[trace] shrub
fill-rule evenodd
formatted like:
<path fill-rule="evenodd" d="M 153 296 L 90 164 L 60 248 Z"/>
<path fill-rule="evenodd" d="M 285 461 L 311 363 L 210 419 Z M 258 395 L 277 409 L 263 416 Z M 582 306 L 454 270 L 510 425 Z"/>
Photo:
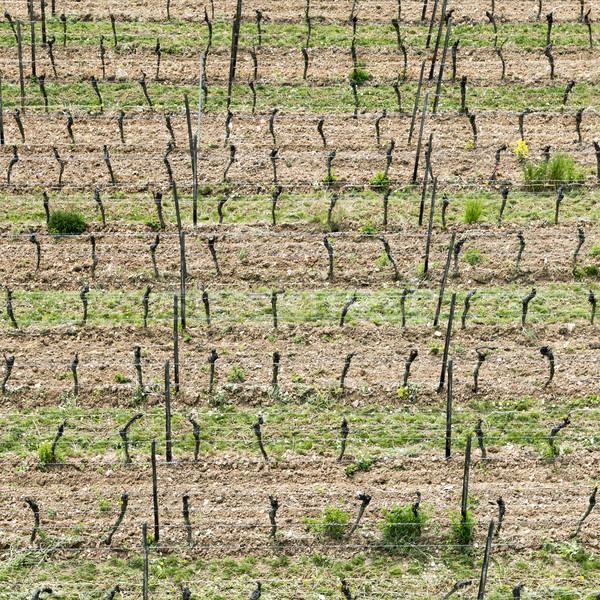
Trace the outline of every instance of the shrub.
<path fill-rule="evenodd" d="M 474 198 L 466 201 L 465 211 L 463 219 L 466 224 L 477 223 L 481 217 L 483 210 L 483 200 Z"/>
<path fill-rule="evenodd" d="M 378 172 L 370 181 L 370 185 L 373 189 L 382 191 L 387 189 L 390 184 L 388 175 L 384 172 Z"/>
<path fill-rule="evenodd" d="M 523 167 L 523 176 L 526 189 L 537 191 L 556 189 L 561 185 L 566 185 L 571 186 L 581 184 L 585 181 L 585 170 L 576 164 L 574 158 L 570 155 L 559 152 L 548 161 L 543 161 L 537 164 L 530 162 L 526 162 Z"/>
<path fill-rule="evenodd" d="M 359 67 L 352 70 L 350 75 L 350 79 L 356 83 L 357 85 L 361 85 L 371 78 L 371 76 L 367 70 Z"/>
<path fill-rule="evenodd" d="M 382 509 L 384 520 L 379 523 L 379 527 L 382 531 L 384 541 L 387 545 L 396 546 L 411 542 L 420 537 L 425 523 L 428 517 L 424 509 L 420 505 L 415 514 L 411 503 L 402 507 L 395 504 L 391 509 Z"/>
<path fill-rule="evenodd" d="M 82 216 L 78 213 L 61 209 L 52 212 L 50 215 L 48 226 L 51 233 L 57 235 L 82 234 L 86 228 L 86 224 Z"/>
<path fill-rule="evenodd" d="M 347 525 L 350 521 L 351 515 L 338 507 L 328 504 L 319 517 L 313 519 L 305 517 L 304 521 L 310 530 L 320 536 L 327 536 L 334 539 L 339 539 L 343 537 Z"/>
<path fill-rule="evenodd" d="M 451 514 L 452 534 L 452 541 L 462 547 L 459 549 L 464 550 L 466 546 L 470 546 L 474 539 L 475 524 L 473 518 L 472 511 L 468 508 L 464 521 L 460 512 Z"/>

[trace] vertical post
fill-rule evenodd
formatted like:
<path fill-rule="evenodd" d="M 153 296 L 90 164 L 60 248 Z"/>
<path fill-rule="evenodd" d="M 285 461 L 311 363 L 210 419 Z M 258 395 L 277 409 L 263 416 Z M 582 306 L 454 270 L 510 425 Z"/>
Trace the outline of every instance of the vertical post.
<path fill-rule="evenodd" d="M 449 459 L 451 455 L 451 441 L 452 419 L 452 398 L 453 390 L 452 392 L 453 378 L 453 361 L 451 358 L 448 362 L 448 373 L 447 392 L 446 415 L 446 428 L 445 451 L 445 458 Z"/>
<path fill-rule="evenodd" d="M 31 40 L 31 71 L 32 77 L 37 77 L 36 68 L 36 63 L 35 40 L 35 22 L 33 17 L 30 22 Z"/>
<path fill-rule="evenodd" d="M 456 292 L 452 293 L 449 317 L 444 348 L 442 368 L 438 390 L 439 394 L 442 390 L 444 385 L 448 354 L 453 322 L 454 313 L 456 298 Z"/>
<path fill-rule="evenodd" d="M 419 212 L 419 226 L 422 226 L 422 222 L 424 211 L 424 207 L 427 189 L 428 177 L 429 173 L 431 170 L 430 165 L 432 150 L 432 143 L 433 135 L 434 134 L 430 133 L 426 155 L 426 169 L 423 181 L 422 191 Z"/>
<path fill-rule="evenodd" d="M 147 532 L 147 524 L 145 521 L 142 526 L 142 536 L 143 558 L 143 600 L 148 600 L 148 555 Z"/>
<path fill-rule="evenodd" d="M 428 93 L 427 93 L 424 100 L 422 116 L 419 136 L 418 140 L 415 160 L 415 164 L 413 174 L 412 183 L 415 184 L 417 180 L 418 167 L 420 154 L 425 121 L 426 117 L 427 106 L 428 100 Z"/>
<path fill-rule="evenodd" d="M 229 110 L 231 102 L 232 89 L 233 81 L 235 77 L 235 73 L 237 60 L 237 54 L 239 39 L 239 33 L 241 21 L 242 0 L 237 0 L 237 6 L 235 19 L 233 24 L 231 48 L 230 66 L 227 101 L 227 110 Z"/>
<path fill-rule="evenodd" d="M 44 46 L 45 47 L 47 43 L 46 30 L 46 12 L 45 14 L 46 1 L 44 0 L 40 0 L 41 8 L 41 16 L 42 38 L 42 42 Z"/>
<path fill-rule="evenodd" d="M 449 16 L 447 24 L 446 34 L 443 52 L 437 84 L 434 102 L 433 110 L 433 114 L 436 114 L 438 104 L 441 91 L 441 86 L 443 77 L 443 73 L 445 65 L 447 55 L 447 51 L 449 42 L 449 38 L 452 22 L 452 17 Z"/>
<path fill-rule="evenodd" d="M 487 579 L 487 574 L 490 556 L 492 539 L 494 531 L 494 520 L 492 519 L 489 525 L 488 532 L 482 569 L 478 593 L 477 600 L 483 600 L 484 598 L 486 581 Z"/>
<path fill-rule="evenodd" d="M 196 210 L 197 200 L 197 189 L 196 158 L 195 145 L 192 133 L 191 116 L 189 102 L 187 94 L 185 94 L 184 99 L 186 114 L 187 128 L 188 132 L 190 155 L 192 169 L 193 185 L 193 202 L 194 210 Z M 196 221 L 194 221 L 194 225 L 196 225 Z"/>
<path fill-rule="evenodd" d="M 178 299 L 177 295 L 174 295 L 173 316 L 173 334 L 174 356 L 174 375 L 175 393 L 178 394 L 179 392 L 179 363 L 178 340 Z"/>
<path fill-rule="evenodd" d="M 203 76 L 204 64 L 204 54 L 201 54 L 200 61 L 200 69 L 199 92 L 198 117 L 197 140 L 197 149 L 200 143 L 201 121 L 202 97 Z"/>
<path fill-rule="evenodd" d="M 470 463 L 471 451 L 472 437 L 470 434 L 467 439 L 465 454 L 464 467 L 463 481 L 461 503 L 461 515 L 462 523 L 466 521 L 468 505 L 468 489 L 469 483 Z"/>
<path fill-rule="evenodd" d="M 151 454 L 152 474 L 153 496 L 154 520 L 154 543 L 158 543 L 160 534 L 159 529 L 158 501 L 157 478 L 156 453 L 156 443 L 153 439 L 151 443 Z"/>
<path fill-rule="evenodd" d="M 167 358 L 165 362 L 164 378 L 165 396 L 165 428 L 166 450 L 166 462 L 171 464 L 172 460 L 171 424 L 171 414 L 170 391 L 170 362 Z"/>
<path fill-rule="evenodd" d="M 4 145 L 5 143 L 4 131 L 3 120 L 3 111 L 2 88 L 2 73 L 0 70 L 0 145 Z"/>
<path fill-rule="evenodd" d="M 186 312 L 185 308 L 186 300 L 186 286 L 187 270 L 185 254 L 185 231 L 180 231 L 180 286 L 181 308 L 181 321 L 182 329 L 186 329 Z"/>
<path fill-rule="evenodd" d="M 452 254 L 454 247 L 455 242 L 456 232 L 453 232 L 450 244 L 446 263 L 440 290 L 436 312 L 433 325 L 437 327 L 439 319 L 439 316 L 443 299 L 444 291 L 451 261 Z"/>
<path fill-rule="evenodd" d="M 172 184 L 173 197 L 175 208 L 176 214 L 176 218 L 179 234 L 182 230 L 182 227 L 180 209 L 176 183 L 173 179 Z"/>
<path fill-rule="evenodd" d="M 412 144 L 411 143 L 414 127 L 416 119 L 416 114 L 420 97 L 420 93 L 424 74 L 425 63 L 425 59 L 422 63 L 419 81 L 417 89 L 411 122 L 408 141 L 408 145 Z"/>
<path fill-rule="evenodd" d="M 427 238 L 425 256 L 423 275 L 427 277 L 429 265 L 429 257 L 431 241 L 432 229 L 433 218 L 437 186 L 437 177 L 433 177 L 433 182 L 432 196 L 431 200 L 430 209 Z"/>
<path fill-rule="evenodd" d="M 17 18 L 17 38 L 19 70 L 20 84 L 20 91 L 21 113 L 24 114 L 25 112 L 25 100 L 24 77 L 23 61 L 22 44 L 22 40 L 21 21 Z"/>

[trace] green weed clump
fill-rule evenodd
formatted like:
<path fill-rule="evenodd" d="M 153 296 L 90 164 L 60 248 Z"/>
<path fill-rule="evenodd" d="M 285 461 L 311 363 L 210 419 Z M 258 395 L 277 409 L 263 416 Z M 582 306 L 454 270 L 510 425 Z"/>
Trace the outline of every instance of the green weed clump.
<path fill-rule="evenodd" d="M 467 200 L 463 220 L 467 224 L 475 223 L 479 221 L 482 215 L 484 206 L 483 200 L 475 198 Z"/>
<path fill-rule="evenodd" d="M 372 77 L 367 70 L 359 67 L 352 70 L 350 75 L 350 79 L 357 85 L 361 85 L 367 81 Z"/>
<path fill-rule="evenodd" d="M 573 156 L 559 152 L 547 161 L 545 160 L 539 163 L 526 162 L 523 166 L 523 177 L 526 189 L 533 191 L 539 191 L 557 189 L 561 185 L 569 186 L 580 185 L 585 182 L 585 169 L 577 165 Z"/>
<path fill-rule="evenodd" d="M 451 514 L 452 533 L 451 535 L 453 543 L 454 543 L 460 546 L 459 550 L 464 550 L 473 543 L 475 530 L 475 524 L 471 510 L 467 509 L 464 520 L 460 512 Z"/>
<path fill-rule="evenodd" d="M 84 232 L 86 228 L 86 223 L 82 216 L 78 213 L 60 209 L 52 212 L 50 215 L 48 226 L 51 233 L 57 235 L 67 235 L 80 234 Z"/>
<path fill-rule="evenodd" d="M 327 504 L 320 516 L 315 518 L 305 518 L 303 523 L 307 524 L 309 530 L 313 531 L 318 537 L 326 536 L 333 539 L 338 539 L 342 538 L 345 532 L 347 525 L 350 521 L 351 515 L 340 508 L 330 504 Z"/>
<path fill-rule="evenodd" d="M 62 456 L 60 452 L 56 451 L 53 457 L 52 451 L 52 447 L 50 443 L 43 443 L 38 449 L 38 456 L 40 464 L 40 467 L 43 471 L 48 464 L 63 462 L 62 461 Z"/>
<path fill-rule="evenodd" d="M 382 531 L 384 541 L 386 545 L 396 547 L 401 546 L 414 541 L 420 537 L 428 517 L 426 512 L 420 505 L 415 511 L 412 504 L 408 504 L 404 506 L 395 505 L 388 509 L 383 509 L 384 520 L 379 522 L 379 527 Z"/>
<path fill-rule="evenodd" d="M 370 181 L 370 185 L 372 189 L 383 191 L 389 188 L 390 184 L 388 175 L 384 172 L 378 172 Z"/>

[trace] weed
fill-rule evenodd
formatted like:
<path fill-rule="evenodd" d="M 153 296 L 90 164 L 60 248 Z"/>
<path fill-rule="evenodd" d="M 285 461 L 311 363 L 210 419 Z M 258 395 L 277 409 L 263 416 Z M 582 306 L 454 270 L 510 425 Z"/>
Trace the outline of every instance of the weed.
<path fill-rule="evenodd" d="M 374 236 L 377 232 L 377 228 L 371 222 L 367 222 L 362 225 L 360 229 L 361 234 L 369 236 Z"/>
<path fill-rule="evenodd" d="M 227 375 L 227 381 L 234 383 L 241 383 L 245 381 L 245 375 L 243 369 L 238 365 L 234 363 L 231 368 Z"/>
<path fill-rule="evenodd" d="M 40 467 L 43 471 L 47 465 L 54 463 L 62 462 L 62 456 L 60 452 L 56 451 L 53 459 L 52 454 L 52 448 L 50 443 L 43 443 L 38 449 L 38 456 L 40 464 Z"/>
<path fill-rule="evenodd" d="M 49 230 L 52 234 L 57 235 L 80 234 L 84 232 L 86 228 L 86 224 L 83 217 L 78 213 L 59 209 L 50 214 L 48 225 Z"/>
<path fill-rule="evenodd" d="M 345 473 L 346 477 L 351 478 L 353 477 L 356 471 L 357 467 L 357 466 L 353 464 L 349 464 L 345 469 Z"/>
<path fill-rule="evenodd" d="M 367 472 L 371 470 L 374 464 L 374 460 L 368 457 L 361 455 L 357 456 L 357 465 L 358 469 L 364 472 Z"/>
<path fill-rule="evenodd" d="M 384 172 L 378 172 L 370 181 L 370 185 L 372 189 L 383 191 L 387 189 L 390 184 L 388 175 Z"/>
<path fill-rule="evenodd" d="M 475 524 L 473 518 L 472 511 L 467 509 L 464 520 L 460 512 L 452 513 L 451 514 L 450 518 L 452 526 L 452 532 L 451 536 L 454 543 L 461 547 L 460 549 L 462 550 L 471 545 L 474 539 Z"/>
<path fill-rule="evenodd" d="M 526 189 L 533 191 L 539 191 L 551 189 L 557 189 L 561 185 L 567 185 L 571 186 L 584 183 L 585 179 L 585 170 L 576 164 L 573 156 L 559 152 L 552 157 L 549 161 L 543 161 L 537 164 L 526 162 L 523 166 L 523 177 Z"/>
<path fill-rule="evenodd" d="M 389 259 L 386 252 L 384 251 L 383 250 L 379 258 L 375 261 L 377 265 L 378 266 L 382 268 L 388 266 L 390 263 Z"/>
<path fill-rule="evenodd" d="M 347 525 L 350 521 L 351 515 L 340 508 L 327 503 L 319 517 L 313 518 L 304 518 L 304 522 L 308 527 L 308 529 L 312 531 L 319 537 L 326 536 L 335 539 L 339 539 L 343 537 Z"/>
<path fill-rule="evenodd" d="M 598 275 L 598 269 L 597 265 L 586 265 L 583 269 L 584 273 L 589 277 L 593 277 Z"/>
<path fill-rule="evenodd" d="M 291 341 L 294 343 L 299 345 L 304 344 L 305 341 L 303 337 L 299 335 L 294 335 L 296 336 L 293 336 Z"/>
<path fill-rule="evenodd" d="M 339 180 L 338 179 L 335 175 L 333 171 L 332 171 L 330 175 L 329 174 L 324 176 L 323 181 L 326 184 L 332 184 Z"/>
<path fill-rule="evenodd" d="M 357 67 L 351 72 L 350 76 L 350 80 L 354 81 L 358 85 L 362 85 L 372 77 L 367 70 L 359 67 Z"/>
<path fill-rule="evenodd" d="M 429 349 L 430 354 L 435 355 L 439 354 L 441 347 L 435 340 L 431 340 L 430 343 L 430 351 Z"/>
<path fill-rule="evenodd" d="M 599 256 L 600 254 L 600 242 L 595 241 L 588 254 L 590 256 Z"/>
<path fill-rule="evenodd" d="M 470 224 L 475 223 L 479 221 L 482 215 L 484 206 L 484 200 L 477 198 L 471 198 L 466 201 L 465 210 L 463 220 L 466 224 Z"/>
<path fill-rule="evenodd" d="M 425 524 L 428 518 L 426 511 L 420 505 L 415 512 L 411 503 L 404 506 L 394 505 L 389 509 L 384 508 L 382 512 L 384 520 L 379 522 L 379 527 L 382 531 L 384 541 L 387 545 L 396 547 L 408 543 L 412 542 L 421 536 Z"/>
<path fill-rule="evenodd" d="M 462 260 L 472 266 L 473 266 L 481 262 L 481 249 L 477 248 L 469 248 L 464 254 Z"/>
<path fill-rule="evenodd" d="M 119 373 L 116 373 L 114 377 L 114 381 L 117 383 L 124 384 L 130 382 L 130 379 L 129 379 L 122 374 L 118 372 Z"/>

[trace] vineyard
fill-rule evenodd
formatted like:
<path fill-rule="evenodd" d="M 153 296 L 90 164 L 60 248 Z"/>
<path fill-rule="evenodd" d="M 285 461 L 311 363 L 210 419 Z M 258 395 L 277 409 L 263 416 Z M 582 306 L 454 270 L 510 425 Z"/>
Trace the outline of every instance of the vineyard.
<path fill-rule="evenodd" d="M 600 547 L 596 506 L 600 453 L 600 338 L 597 305 L 600 294 L 600 14 L 590 0 L 486 0 L 480 3 L 445 0 L 291 0 L 285 3 L 256 0 L 150 0 L 116 3 L 97 0 L 0 0 L 0 422 L 0 597 L 23 599 L 204 599 L 363 600 L 420 599 L 569 600 L 600 598 Z"/>

